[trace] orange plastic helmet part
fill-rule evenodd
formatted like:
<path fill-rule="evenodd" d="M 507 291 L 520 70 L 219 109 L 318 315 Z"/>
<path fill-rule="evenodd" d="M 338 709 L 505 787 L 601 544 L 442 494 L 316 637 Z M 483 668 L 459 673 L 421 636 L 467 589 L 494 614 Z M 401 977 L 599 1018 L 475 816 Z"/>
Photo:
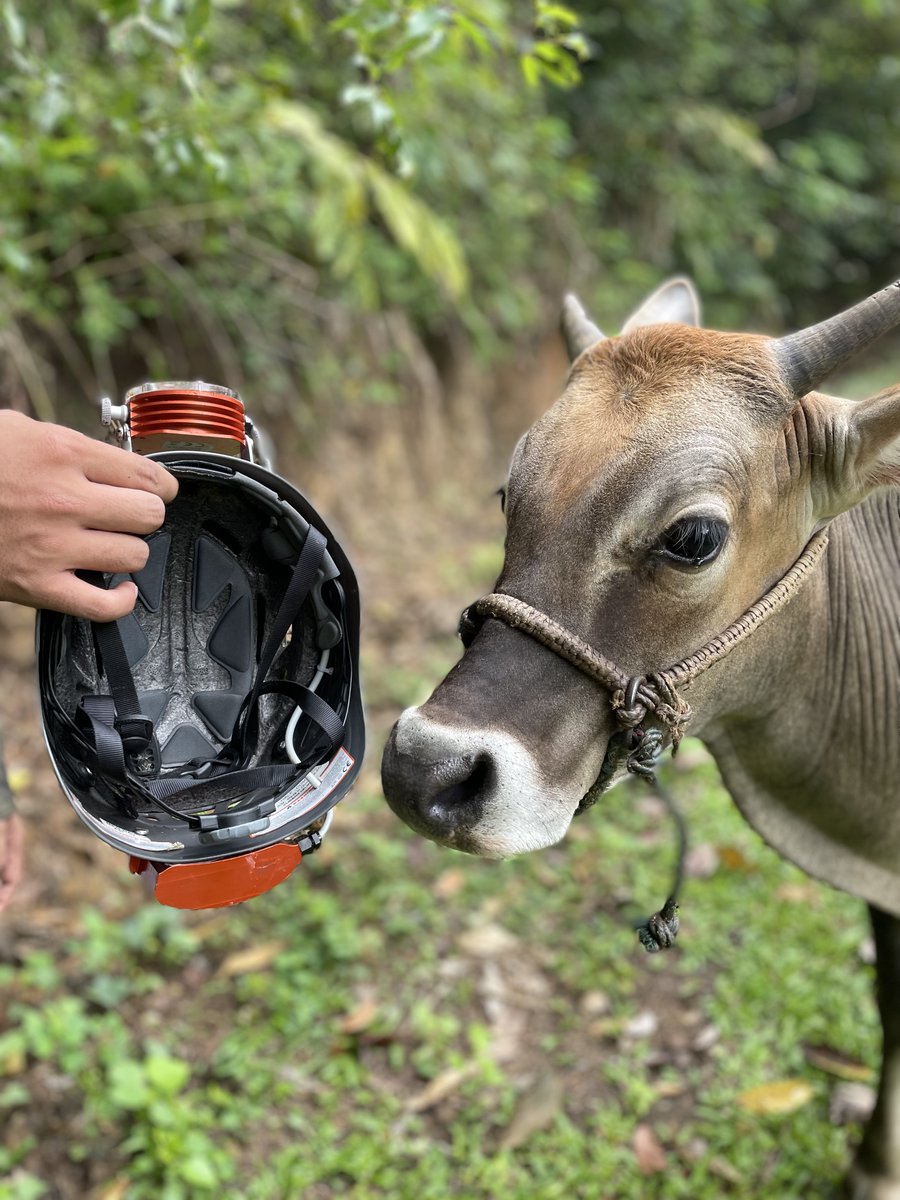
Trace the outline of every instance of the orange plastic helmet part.
<path fill-rule="evenodd" d="M 265 893 L 281 883 L 301 862 L 301 851 L 296 844 L 278 843 L 268 847 L 230 858 L 208 862 L 186 863 L 160 867 L 143 859 L 130 857 L 129 866 L 132 873 L 141 874 L 147 870 L 156 870 L 155 897 L 161 903 L 170 907 L 196 910 L 223 907 L 239 903 Z"/>
<path fill-rule="evenodd" d="M 143 385 L 128 393 L 130 431 L 134 447 L 142 452 L 179 447 L 183 442 L 194 440 L 231 453 L 238 453 L 245 442 L 245 416 L 243 403 L 237 394 L 214 385 L 193 386 L 189 384 L 160 383 Z"/>

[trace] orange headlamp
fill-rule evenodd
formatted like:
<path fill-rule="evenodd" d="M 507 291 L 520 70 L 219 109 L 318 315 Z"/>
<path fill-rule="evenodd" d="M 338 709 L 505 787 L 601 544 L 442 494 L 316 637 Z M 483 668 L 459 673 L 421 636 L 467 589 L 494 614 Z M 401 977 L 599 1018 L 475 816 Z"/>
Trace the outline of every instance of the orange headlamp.
<path fill-rule="evenodd" d="M 133 856 L 128 860 L 131 874 L 142 876 L 159 902 L 170 907 L 195 910 L 223 907 L 240 903 L 269 891 L 287 878 L 301 862 L 302 852 L 297 844 L 278 843 L 259 850 L 217 861 L 163 865 Z"/>
<path fill-rule="evenodd" d="M 257 443 L 258 435 L 238 393 L 219 385 L 197 380 L 144 383 L 129 390 L 122 405 L 113 405 L 109 398 L 101 401 L 101 421 L 110 429 L 112 437 L 126 448 L 144 454 L 174 451 L 203 451 L 244 458 L 256 463 L 262 458 Z"/>

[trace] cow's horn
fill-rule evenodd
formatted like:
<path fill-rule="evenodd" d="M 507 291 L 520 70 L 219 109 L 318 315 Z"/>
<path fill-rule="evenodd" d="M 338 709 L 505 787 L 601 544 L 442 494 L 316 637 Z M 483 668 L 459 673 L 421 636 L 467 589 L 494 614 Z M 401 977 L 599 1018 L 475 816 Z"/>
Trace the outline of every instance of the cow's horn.
<path fill-rule="evenodd" d="M 847 310 L 823 322 L 777 340 L 775 344 L 775 352 L 783 376 L 796 396 L 804 395 L 839 367 L 900 322 L 900 281 L 897 281 Z"/>
<path fill-rule="evenodd" d="M 602 340 L 604 336 L 599 327 L 589 320 L 581 304 L 573 294 L 569 293 L 564 298 L 561 316 L 561 329 L 570 357 L 573 362 L 584 350 Z"/>

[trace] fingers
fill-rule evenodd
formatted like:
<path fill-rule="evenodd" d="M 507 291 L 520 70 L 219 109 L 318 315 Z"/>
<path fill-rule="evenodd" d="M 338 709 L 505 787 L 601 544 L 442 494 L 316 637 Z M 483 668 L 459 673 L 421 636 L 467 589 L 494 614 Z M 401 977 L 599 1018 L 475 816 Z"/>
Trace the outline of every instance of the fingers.
<path fill-rule="evenodd" d="M 103 484 L 92 483 L 85 486 L 89 489 L 86 496 L 82 519 L 87 528 L 100 531 L 145 535 L 153 532 L 164 523 L 166 512 L 165 504 L 159 494 Z"/>
<path fill-rule="evenodd" d="M 178 490 L 178 480 L 158 463 L 141 455 L 84 437 L 86 445 L 84 449 L 83 469 L 86 477 L 93 482 L 119 488 L 134 489 L 156 495 L 165 503 L 172 502 Z"/>
<path fill-rule="evenodd" d="M 137 597 L 137 587 L 132 581 L 123 581 L 114 588 L 107 590 L 90 584 L 68 573 L 56 578 L 48 588 L 39 606 L 92 621 L 109 622 L 125 616 L 133 610 Z"/>
<path fill-rule="evenodd" d="M 95 531 L 82 531 L 73 543 L 69 556 L 68 566 L 72 569 L 96 571 L 108 574 L 127 574 L 141 570 L 147 563 L 149 556 L 149 546 L 143 539 L 125 534 Z"/>
<path fill-rule="evenodd" d="M 5 909 L 21 879 L 22 874 L 24 842 L 22 822 L 15 814 L 4 822 L 0 822 L 0 914 Z"/>

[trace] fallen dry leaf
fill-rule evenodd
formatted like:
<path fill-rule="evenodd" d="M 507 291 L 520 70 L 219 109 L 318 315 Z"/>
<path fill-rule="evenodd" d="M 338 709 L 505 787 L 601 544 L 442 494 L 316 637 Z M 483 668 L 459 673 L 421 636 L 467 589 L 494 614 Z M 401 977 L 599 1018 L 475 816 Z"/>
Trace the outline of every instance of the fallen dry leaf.
<path fill-rule="evenodd" d="M 509 953 L 518 946 L 518 939 L 502 927 L 491 922 L 464 931 L 457 940 L 458 946 L 464 953 L 481 958 L 491 958 Z"/>
<path fill-rule="evenodd" d="M 530 1087 L 522 1093 L 508 1126 L 501 1136 L 498 1145 L 499 1151 L 516 1149 L 535 1133 L 548 1127 L 561 1111 L 564 1091 L 560 1077 L 547 1071 L 538 1077 Z"/>
<path fill-rule="evenodd" d="M 435 895 L 440 898 L 451 898 L 457 895 L 464 885 L 466 877 L 465 873 L 457 868 L 451 868 L 441 873 L 435 882 L 433 890 Z"/>
<path fill-rule="evenodd" d="M 592 1037 L 609 1038 L 617 1038 L 622 1031 L 623 1021 L 622 1017 L 610 1016 L 606 1016 L 590 1022 L 587 1027 L 587 1031 Z"/>
<path fill-rule="evenodd" d="M 232 977 L 269 967 L 272 963 L 285 948 L 286 942 L 278 940 L 260 943 L 245 950 L 239 951 L 229 955 L 225 958 L 218 969 L 217 974 L 221 977 Z"/>
<path fill-rule="evenodd" d="M 22 1073 L 26 1069 L 27 1061 L 26 1055 L 23 1049 L 16 1047 L 8 1052 L 0 1061 L 0 1076 L 10 1076 Z"/>
<path fill-rule="evenodd" d="M 719 1156 L 713 1156 L 708 1163 L 708 1169 L 709 1173 L 735 1185 L 743 1182 L 743 1176 L 732 1164 L 725 1159 Z"/>
<path fill-rule="evenodd" d="M 457 1090 L 467 1080 L 476 1075 L 479 1069 L 477 1064 L 472 1063 L 459 1068 L 452 1068 L 443 1072 L 430 1081 L 419 1093 L 407 1102 L 406 1109 L 410 1112 L 422 1112 L 434 1106 Z"/>
<path fill-rule="evenodd" d="M 378 1011 L 375 999 L 368 995 L 352 1010 L 344 1016 L 340 1023 L 341 1032 L 352 1035 L 361 1033 L 371 1025 Z"/>
<path fill-rule="evenodd" d="M 804 1106 L 813 1096 L 813 1088 L 806 1081 L 799 1079 L 783 1079 L 756 1086 L 743 1092 L 736 1097 L 737 1104 L 746 1111 L 754 1114 L 775 1115 L 790 1113 Z"/>
<path fill-rule="evenodd" d="M 658 1098 L 663 1099 L 678 1097 L 684 1094 L 687 1089 L 686 1083 L 673 1079 L 663 1079 L 655 1084 L 655 1091 Z"/>
<path fill-rule="evenodd" d="M 817 885 L 809 881 L 787 881 L 779 885 L 773 893 L 775 898 L 793 904 L 801 904 L 816 908 L 821 906 L 821 893 Z"/>
<path fill-rule="evenodd" d="M 705 1053 L 713 1047 L 719 1041 L 720 1033 L 717 1027 L 712 1024 L 707 1024 L 696 1034 L 691 1043 L 691 1049 L 696 1053 Z"/>
<path fill-rule="evenodd" d="M 654 1174 L 664 1171 L 667 1166 L 667 1158 L 664 1150 L 652 1128 L 645 1124 L 640 1124 L 635 1127 L 632 1143 L 639 1171 L 644 1175 Z"/>
<path fill-rule="evenodd" d="M 7 776 L 8 783 L 13 794 L 18 795 L 25 791 L 30 785 L 32 781 L 32 773 L 29 768 L 20 766 L 13 766 L 8 769 Z"/>
<path fill-rule="evenodd" d="M 121 1177 L 115 1179 L 100 1186 L 98 1190 L 92 1194 L 92 1200 L 123 1200 L 130 1186 L 130 1179 Z"/>
<path fill-rule="evenodd" d="M 806 1046 L 804 1052 L 806 1061 L 813 1066 L 840 1079 L 867 1083 L 873 1080 L 874 1072 L 871 1068 L 828 1046 Z"/>
<path fill-rule="evenodd" d="M 727 845 L 718 848 L 718 855 L 721 865 L 731 870 L 749 871 L 753 869 L 752 865 L 738 848 L 733 846 Z"/>

